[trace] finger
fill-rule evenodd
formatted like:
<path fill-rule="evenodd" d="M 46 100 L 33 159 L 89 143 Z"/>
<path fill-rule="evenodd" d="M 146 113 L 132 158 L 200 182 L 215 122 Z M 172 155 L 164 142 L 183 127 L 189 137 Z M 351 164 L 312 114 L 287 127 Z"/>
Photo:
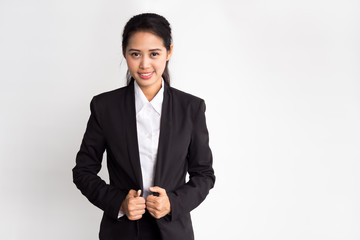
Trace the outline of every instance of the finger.
<path fill-rule="evenodd" d="M 129 199 L 129 205 L 145 205 L 145 203 L 146 203 L 144 198 L 140 197 L 142 198 L 133 198 Z"/>
<path fill-rule="evenodd" d="M 141 189 L 137 191 L 137 196 L 135 197 L 140 197 L 141 193 Z"/>
<path fill-rule="evenodd" d="M 147 208 L 148 211 L 153 217 L 155 213 L 156 215 L 156 210 L 152 208 Z"/>
<path fill-rule="evenodd" d="M 146 205 L 146 207 L 149 211 L 149 209 L 155 211 L 162 211 L 164 207 L 162 204 L 154 203 L 150 203 Z"/>
<path fill-rule="evenodd" d="M 137 215 L 141 213 L 144 213 L 145 212 L 145 208 L 146 208 L 145 204 L 141 206 L 137 205 L 132 205 L 128 207 L 128 213 L 131 215 Z"/>
<path fill-rule="evenodd" d="M 164 216 L 163 214 L 157 211 L 151 211 L 149 210 L 150 215 L 157 219 L 158 219 Z"/>
<path fill-rule="evenodd" d="M 129 189 L 128 196 L 134 197 L 135 195 L 136 197 L 136 191 L 132 189 L 130 191 Z"/>
<path fill-rule="evenodd" d="M 128 216 L 128 219 L 134 221 L 134 220 L 138 220 L 142 218 L 142 214 L 138 215 L 132 216 Z"/>
<path fill-rule="evenodd" d="M 146 204 L 146 208 L 149 209 L 150 208 L 151 209 L 155 208 L 155 203 L 151 202 L 147 202 Z"/>
<path fill-rule="evenodd" d="M 156 199 L 156 197 L 152 195 L 148 195 L 146 201 L 149 202 L 154 202 Z"/>
<path fill-rule="evenodd" d="M 166 190 L 160 187 L 156 186 L 152 187 L 151 187 L 148 189 L 152 192 L 156 192 L 160 194 L 158 195 L 161 196 L 167 195 L 166 192 Z"/>
<path fill-rule="evenodd" d="M 145 198 L 141 197 L 138 197 L 134 199 L 134 202 L 137 204 L 145 204 L 146 203 Z"/>
<path fill-rule="evenodd" d="M 146 204 L 144 203 L 135 203 L 130 207 L 135 210 L 140 209 L 145 209 L 146 208 Z"/>
<path fill-rule="evenodd" d="M 162 212 L 154 208 L 150 207 L 148 207 L 147 210 L 149 213 L 156 214 L 160 214 L 158 213 Z"/>
<path fill-rule="evenodd" d="M 141 209 L 139 210 L 134 210 L 129 213 L 130 216 L 143 215 L 145 213 L 145 209 Z"/>

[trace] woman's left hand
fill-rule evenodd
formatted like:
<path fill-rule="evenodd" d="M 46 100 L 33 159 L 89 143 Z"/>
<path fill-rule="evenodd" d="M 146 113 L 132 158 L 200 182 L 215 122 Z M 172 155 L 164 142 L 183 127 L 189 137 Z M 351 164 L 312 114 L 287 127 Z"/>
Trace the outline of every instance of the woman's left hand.
<path fill-rule="evenodd" d="M 147 196 L 146 203 L 146 207 L 149 212 L 154 218 L 159 219 L 170 213 L 171 209 L 170 202 L 165 189 L 155 186 L 156 187 L 151 187 L 148 189 L 152 192 L 155 192 L 159 194 L 158 196 L 151 195 Z"/>

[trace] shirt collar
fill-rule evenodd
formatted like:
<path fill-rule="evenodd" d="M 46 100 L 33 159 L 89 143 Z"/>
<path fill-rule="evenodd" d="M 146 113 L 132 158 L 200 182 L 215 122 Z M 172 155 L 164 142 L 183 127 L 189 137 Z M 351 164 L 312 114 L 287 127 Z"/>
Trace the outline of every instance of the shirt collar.
<path fill-rule="evenodd" d="M 140 112 L 145 105 L 149 103 L 149 102 L 139 86 L 136 81 L 137 80 L 134 80 L 135 98 L 136 115 Z M 158 114 L 161 115 L 162 106 L 164 89 L 164 81 L 162 78 L 162 84 L 160 89 L 153 99 L 150 102 L 151 105 Z"/>

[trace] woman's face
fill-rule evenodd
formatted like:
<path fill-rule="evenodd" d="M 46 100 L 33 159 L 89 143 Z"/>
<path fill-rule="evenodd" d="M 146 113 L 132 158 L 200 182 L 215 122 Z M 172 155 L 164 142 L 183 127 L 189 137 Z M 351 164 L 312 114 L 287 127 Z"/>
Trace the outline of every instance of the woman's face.
<path fill-rule="evenodd" d="M 166 64 L 166 62 L 170 59 L 172 51 L 172 45 L 168 52 L 165 47 L 161 38 L 154 34 L 149 32 L 144 32 L 140 31 L 133 34 L 129 39 L 128 45 L 125 51 L 124 56 L 126 59 L 129 71 L 131 75 L 137 82 L 139 86 L 143 89 L 158 89 L 161 85 L 162 74 L 163 74 Z"/>

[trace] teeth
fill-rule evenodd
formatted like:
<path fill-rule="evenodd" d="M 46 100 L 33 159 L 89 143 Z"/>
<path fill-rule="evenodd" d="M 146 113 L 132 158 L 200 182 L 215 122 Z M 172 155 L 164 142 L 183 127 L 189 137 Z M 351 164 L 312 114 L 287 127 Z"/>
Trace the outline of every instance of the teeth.
<path fill-rule="evenodd" d="M 148 73 L 146 74 L 139 74 L 143 76 L 148 76 L 152 74 L 153 73 Z"/>

